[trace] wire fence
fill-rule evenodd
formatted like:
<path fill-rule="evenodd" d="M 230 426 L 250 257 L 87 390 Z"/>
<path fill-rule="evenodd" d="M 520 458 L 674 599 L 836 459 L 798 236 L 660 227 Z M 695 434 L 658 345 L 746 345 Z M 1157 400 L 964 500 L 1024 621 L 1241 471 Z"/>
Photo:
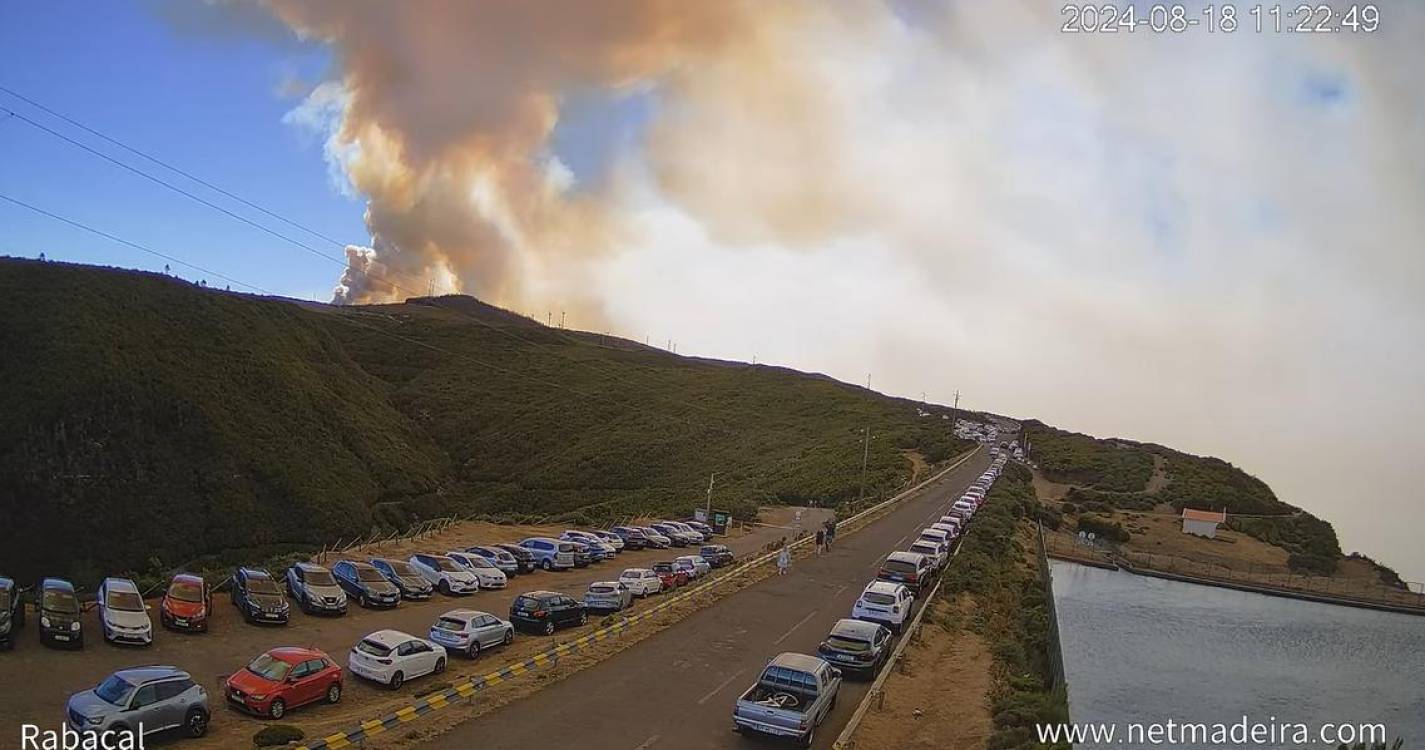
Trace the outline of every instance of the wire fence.
<path fill-rule="evenodd" d="M 1117 553 L 1118 558 L 1132 567 L 1218 581 L 1252 585 L 1290 591 L 1406 607 L 1425 609 L 1425 589 L 1418 583 L 1407 584 L 1407 588 L 1401 589 L 1368 579 L 1337 576 L 1320 576 L 1287 571 L 1274 567 L 1245 563 L 1232 567 L 1169 555 L 1131 551 Z"/>

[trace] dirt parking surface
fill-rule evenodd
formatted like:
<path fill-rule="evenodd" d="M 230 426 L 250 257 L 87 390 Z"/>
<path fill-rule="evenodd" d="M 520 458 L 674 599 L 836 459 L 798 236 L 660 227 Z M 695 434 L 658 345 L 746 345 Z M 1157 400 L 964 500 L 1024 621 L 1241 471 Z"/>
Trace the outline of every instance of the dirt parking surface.
<path fill-rule="evenodd" d="M 425 602 L 404 602 L 395 610 L 365 610 L 354 606 L 345 617 L 324 617 L 302 614 L 294 605 L 291 623 L 285 627 L 246 625 L 223 593 L 216 594 L 209 634 L 173 633 L 157 627 L 157 601 L 154 605 L 155 643 L 147 648 L 117 647 L 102 641 L 95 611 L 85 614 L 86 645 L 82 651 L 58 651 L 39 645 L 32 616 L 13 651 L 0 653 L 0 748 L 20 748 L 19 725 L 27 723 L 55 730 L 63 720 L 63 707 L 69 694 L 92 687 L 114 670 L 145 664 L 170 664 L 188 671 L 208 689 L 214 711 L 209 736 L 200 741 L 183 741 L 180 746 L 198 749 L 248 747 L 253 734 L 268 723 L 224 706 L 221 685 L 226 676 L 269 648 L 286 645 L 314 646 L 327 652 L 344 668 L 349 648 L 368 633 L 388 627 L 423 636 L 439 614 L 454 608 L 472 608 L 507 617 L 510 603 L 521 592 L 536 589 L 558 590 L 580 598 L 590 582 L 615 579 L 624 568 L 648 566 L 694 549 L 626 551 L 612 560 L 565 572 L 536 572 L 512 578 L 506 589 L 459 597 L 436 596 Z M 338 706 L 314 705 L 295 709 L 285 721 L 309 729 L 337 729 L 408 704 L 427 682 L 482 674 L 508 662 L 525 658 L 553 646 L 556 640 L 520 634 L 508 649 L 492 652 L 473 662 L 454 657 L 446 675 L 416 679 L 397 692 L 346 675 L 344 697 Z M 463 523 L 430 537 L 364 548 L 347 555 L 329 555 L 324 562 L 329 565 L 342 558 L 407 557 L 416 550 L 438 552 L 491 542 L 514 541 L 536 535 L 558 535 L 564 528 Z M 755 526 L 714 541 L 728 544 L 741 559 L 790 533 L 775 526 Z M 598 626 L 593 617 L 587 626 L 559 632 L 558 640 L 571 639 Z M 807 509 L 803 522 L 826 518 L 827 510 Z M 635 609 L 656 604 L 657 597 L 635 604 Z M 776 509 L 771 518 L 794 511 Z"/>

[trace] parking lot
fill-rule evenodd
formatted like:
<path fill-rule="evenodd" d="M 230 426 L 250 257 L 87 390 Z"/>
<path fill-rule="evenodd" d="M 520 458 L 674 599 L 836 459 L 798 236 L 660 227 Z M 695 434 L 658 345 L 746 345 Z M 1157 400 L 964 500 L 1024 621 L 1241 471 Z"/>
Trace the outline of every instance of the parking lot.
<path fill-rule="evenodd" d="M 456 608 L 474 608 L 507 618 L 512 599 L 525 590 L 550 589 L 580 597 L 591 582 L 616 579 L 623 568 L 648 566 L 690 552 L 686 549 L 627 551 L 608 561 L 568 572 L 536 572 L 512 578 L 506 589 L 459 597 L 437 596 L 426 602 L 404 602 L 395 610 L 364 610 L 354 605 L 345 617 L 320 617 L 294 612 L 290 626 L 261 626 L 244 623 L 223 592 L 216 595 L 209 634 L 180 634 L 158 629 L 151 648 L 120 647 L 101 642 L 95 611 L 85 614 L 85 629 L 90 635 L 83 650 L 63 651 L 40 646 L 32 622 L 20 633 L 16 649 L 0 655 L 0 726 L 15 727 L 24 722 L 55 729 L 63 720 L 64 701 L 71 693 L 92 687 L 114 670 L 142 664 L 166 664 L 185 669 L 210 691 L 214 714 L 208 738 L 180 743 L 184 747 L 244 747 L 265 722 L 224 707 L 220 681 L 262 652 L 281 645 L 313 646 L 324 650 L 345 667 L 348 650 L 362 637 L 381 628 L 393 628 L 423 637 L 439 613 Z M 408 702 L 423 685 L 416 679 L 396 693 L 347 675 L 345 695 L 337 706 L 317 705 L 297 709 L 284 721 L 305 727 L 331 727 L 365 719 Z M 455 526 L 429 539 L 404 540 L 349 556 L 354 560 L 376 555 L 405 558 L 416 550 L 442 552 L 481 543 L 513 541 L 533 535 L 558 535 L 562 527 L 521 527 L 471 523 Z M 552 645 L 551 639 L 521 634 L 510 648 L 491 652 L 475 662 L 453 657 L 448 672 L 441 680 L 483 672 L 513 659 L 525 658 Z M 728 545 L 741 558 L 794 531 L 765 525 L 715 540 Z M 775 524 L 792 524 L 792 509 L 769 510 L 766 519 Z M 801 521 L 807 528 L 824 518 L 826 511 L 808 510 Z M 18 747 L 18 734 L 0 735 L 0 748 Z"/>

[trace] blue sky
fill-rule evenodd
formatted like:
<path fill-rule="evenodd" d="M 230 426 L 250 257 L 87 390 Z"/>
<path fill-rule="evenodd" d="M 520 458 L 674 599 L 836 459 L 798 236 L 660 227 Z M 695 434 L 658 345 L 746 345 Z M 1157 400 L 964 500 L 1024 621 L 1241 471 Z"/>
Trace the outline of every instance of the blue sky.
<path fill-rule="evenodd" d="M 279 43 L 256 35 L 215 35 L 178 30 L 146 4 L 61 2 L 0 4 L 0 84 L 104 133 L 341 241 L 366 244 L 362 203 L 332 190 L 318 137 L 281 121 L 298 100 L 277 94 L 284 79 L 319 80 L 331 63 L 324 49 Z M 299 297 L 327 299 L 341 267 L 273 238 L 83 151 L 12 117 L 0 121 L 0 193 L 276 292 Z M 54 259 L 161 270 L 164 261 L 0 201 L 0 254 L 34 257 L 41 252 Z M 0 92 L 0 105 L 122 157 L 123 153 Z M 323 250 L 339 257 L 340 249 L 313 239 Z"/>

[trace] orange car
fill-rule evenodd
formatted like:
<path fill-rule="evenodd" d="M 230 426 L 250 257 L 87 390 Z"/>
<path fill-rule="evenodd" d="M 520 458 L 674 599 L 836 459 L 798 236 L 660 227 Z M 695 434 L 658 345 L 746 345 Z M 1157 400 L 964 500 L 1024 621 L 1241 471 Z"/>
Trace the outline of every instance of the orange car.
<path fill-rule="evenodd" d="M 172 580 L 160 604 L 161 621 L 164 627 L 177 630 L 196 631 L 206 631 L 212 611 L 212 603 L 211 590 L 201 577 L 190 574 L 177 574 Z"/>

